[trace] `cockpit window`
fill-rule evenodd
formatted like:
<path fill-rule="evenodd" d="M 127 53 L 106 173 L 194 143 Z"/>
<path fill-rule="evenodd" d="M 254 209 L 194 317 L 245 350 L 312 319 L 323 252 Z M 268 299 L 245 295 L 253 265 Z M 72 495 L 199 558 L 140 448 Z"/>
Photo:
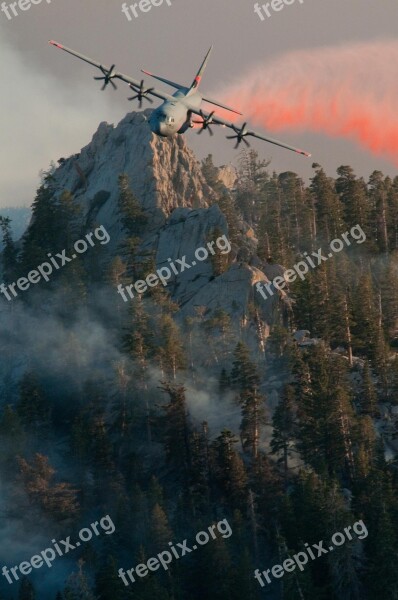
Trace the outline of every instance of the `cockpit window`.
<path fill-rule="evenodd" d="M 166 122 L 167 124 L 171 124 L 175 122 L 175 119 L 172 117 L 165 115 L 167 114 L 161 113 L 159 116 L 159 120 L 162 122 Z"/>

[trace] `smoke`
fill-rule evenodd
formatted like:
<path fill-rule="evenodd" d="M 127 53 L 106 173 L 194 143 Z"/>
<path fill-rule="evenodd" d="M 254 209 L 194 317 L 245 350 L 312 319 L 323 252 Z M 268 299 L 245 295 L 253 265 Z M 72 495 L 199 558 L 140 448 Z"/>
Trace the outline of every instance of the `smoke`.
<path fill-rule="evenodd" d="M 34 190 L 39 184 L 38 174 L 41 168 L 47 169 L 51 161 L 79 151 L 90 139 L 99 122 L 107 119 L 120 121 L 120 110 L 117 104 L 112 105 L 112 96 L 98 93 L 98 87 L 89 85 L 92 74 L 88 69 L 88 85 L 71 86 L 69 82 L 59 80 L 47 73 L 44 68 L 38 70 L 29 64 L 28 57 L 17 51 L 1 37 L 0 42 L 0 77 L 3 82 L 0 103 L 0 128 L 2 135 L 0 150 L 1 177 L 0 182 L 0 206 L 14 206 L 30 204 Z M 49 47 L 48 51 L 50 55 L 54 49 Z M 62 71 L 62 60 L 58 68 Z"/>
<path fill-rule="evenodd" d="M 80 409 L 79 399 L 86 405 L 94 399 L 86 392 L 79 394 L 86 381 L 98 382 L 102 389 L 107 384 L 107 397 L 111 398 L 115 377 L 115 364 L 126 358 L 120 354 L 117 342 L 112 332 L 115 321 L 114 290 L 93 290 L 96 310 L 77 309 L 67 320 L 58 315 L 62 300 L 62 293 L 53 290 L 51 294 L 45 289 L 36 297 L 36 305 L 31 306 L 16 300 L 9 304 L 3 297 L 0 301 L 0 339 L 5 352 L 0 367 L 0 399 L 1 409 L 6 404 L 15 404 L 19 396 L 19 384 L 24 372 L 33 371 L 38 377 L 40 386 L 44 391 L 53 412 L 52 436 L 50 440 L 33 438 L 24 446 L 19 447 L 12 436 L 10 440 L 2 435 L 0 441 L 0 537 L 4 542 L 0 549 L 0 567 L 17 565 L 50 546 L 49 542 L 52 538 L 65 539 L 67 535 L 73 536 L 78 529 L 77 523 L 65 522 L 56 522 L 34 506 L 30 506 L 25 499 L 15 472 L 15 482 L 6 482 L 3 476 L 5 457 L 12 448 L 12 454 L 20 454 L 30 462 L 37 451 L 47 455 L 56 471 L 56 478 L 63 481 L 76 481 L 76 465 L 64 450 L 64 436 L 70 432 L 71 422 Z M 78 557 L 71 554 L 56 561 L 50 570 L 45 566 L 28 576 L 40 592 L 37 596 L 44 600 L 53 600 L 57 591 L 63 588 L 66 580 L 75 567 Z M 1 576 L 0 587 L 0 598 L 15 598 L 20 582 L 15 582 L 11 585 Z M 91 517 L 85 512 L 81 519 L 81 526 L 87 525 Z M 103 316 L 103 321 L 99 320 L 98 313 Z M 26 511 L 21 510 L 26 502 Z"/>
<path fill-rule="evenodd" d="M 394 164 L 398 164 L 398 113 L 396 107 L 398 96 L 398 42 L 386 40 L 291 52 L 265 65 L 258 65 L 224 91 L 222 101 L 241 110 L 252 126 L 259 126 L 273 132 L 289 130 L 323 133 L 333 137 L 341 137 L 356 141 L 364 148 L 376 155 L 382 155 L 392 160 Z"/>

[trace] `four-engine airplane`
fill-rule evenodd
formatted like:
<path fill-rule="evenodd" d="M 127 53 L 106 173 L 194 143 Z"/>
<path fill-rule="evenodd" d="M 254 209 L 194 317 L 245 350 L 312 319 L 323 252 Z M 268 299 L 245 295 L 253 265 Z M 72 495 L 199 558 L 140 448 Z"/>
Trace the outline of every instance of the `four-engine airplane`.
<path fill-rule="evenodd" d="M 226 137 L 230 139 L 236 139 L 236 149 L 243 141 L 247 146 L 251 146 L 246 138 L 251 136 L 309 157 L 311 154 L 272 138 L 263 136 L 247 128 L 247 122 L 240 127 L 217 116 L 214 111 L 207 113 L 202 108 L 202 101 L 240 115 L 243 114 L 216 101 L 201 95 L 198 91 L 212 48 L 208 52 L 191 86 L 187 87 L 145 71 L 142 72 L 178 90 L 172 95 L 154 88 L 155 87 L 146 88 L 143 80 L 139 81 L 116 71 L 114 64 L 109 68 L 89 58 L 54 41 L 49 41 L 50 44 L 92 65 L 101 71 L 102 76 L 94 77 L 95 80 L 103 81 L 102 91 L 110 84 L 116 89 L 115 78 L 127 82 L 135 94 L 129 100 L 138 100 L 141 109 L 144 98 L 153 104 L 152 95 L 164 101 L 159 108 L 153 111 L 150 117 L 149 122 L 152 131 L 156 134 L 163 137 L 171 137 L 178 133 L 181 134 L 197 124 L 201 126 L 199 132 L 206 130 L 213 136 L 211 125 L 221 125 L 232 129 L 234 134 Z M 199 116 L 201 120 L 193 120 L 193 115 Z"/>

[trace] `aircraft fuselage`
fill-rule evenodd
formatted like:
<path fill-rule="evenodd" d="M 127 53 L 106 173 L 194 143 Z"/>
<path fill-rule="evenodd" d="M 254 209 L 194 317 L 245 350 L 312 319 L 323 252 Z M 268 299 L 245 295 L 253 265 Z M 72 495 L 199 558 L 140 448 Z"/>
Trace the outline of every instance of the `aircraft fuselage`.
<path fill-rule="evenodd" d="M 185 99 L 189 100 L 190 105 L 198 109 L 200 108 L 202 101 L 202 97 L 197 91 L 188 96 L 189 89 L 184 90 L 179 90 L 173 94 L 174 101 L 167 100 L 158 108 L 153 112 L 149 120 L 151 130 L 156 134 L 163 137 L 171 137 L 178 133 L 184 133 L 191 125 L 191 115 L 188 107 L 184 102 Z"/>

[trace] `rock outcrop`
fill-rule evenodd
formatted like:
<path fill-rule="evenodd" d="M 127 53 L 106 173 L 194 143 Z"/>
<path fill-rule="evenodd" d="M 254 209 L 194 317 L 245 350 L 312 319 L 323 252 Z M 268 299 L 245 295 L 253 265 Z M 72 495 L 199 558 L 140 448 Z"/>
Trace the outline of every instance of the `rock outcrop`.
<path fill-rule="evenodd" d="M 83 217 L 100 222 L 119 237 L 117 205 L 118 187 L 118 175 L 125 172 L 130 180 L 132 189 L 144 208 L 150 213 L 152 229 L 156 229 L 162 225 L 175 208 L 206 208 L 215 194 L 206 183 L 195 155 L 187 146 L 183 136 L 167 139 L 156 136 L 150 130 L 147 119 L 150 111 L 136 113 L 129 113 L 117 126 L 101 123 L 91 142 L 77 154 L 61 161 L 61 165 L 54 174 L 55 183 L 60 191 L 67 189 L 74 193 L 76 199 L 83 207 Z"/>
<path fill-rule="evenodd" d="M 70 190 L 82 209 L 82 226 L 89 230 L 97 224 L 105 226 L 111 237 L 111 243 L 106 247 L 107 263 L 117 253 L 123 238 L 118 205 L 118 177 L 122 172 L 128 175 L 133 192 L 149 216 L 149 222 L 140 248 L 143 254 L 154 252 L 158 269 L 184 256 L 191 262 L 197 248 L 204 247 L 215 229 L 228 236 L 228 227 L 225 217 L 215 202 L 217 197 L 213 189 L 207 185 L 196 157 L 186 144 L 184 135 L 169 139 L 159 138 L 152 133 L 148 124 L 149 110 L 138 113 L 129 113 L 117 126 L 101 123 L 91 142 L 78 154 L 59 161 L 60 165 L 53 175 L 58 196 L 65 190 Z M 257 242 L 246 225 L 242 231 L 242 246 L 233 247 L 234 262 L 226 272 L 215 278 L 211 261 L 198 262 L 195 267 L 187 270 L 170 280 L 169 289 L 174 300 L 180 305 L 182 316 L 193 314 L 197 306 L 206 306 L 210 311 L 222 308 L 239 320 L 249 313 L 249 304 L 257 304 L 260 317 L 267 323 L 271 322 L 274 309 L 279 300 L 278 294 L 266 301 L 256 292 L 255 285 L 258 281 L 269 282 L 271 273 L 264 272 L 262 265 L 253 252 Z M 220 168 L 220 178 L 229 189 L 235 185 L 236 173 L 231 166 Z M 271 271 L 279 274 L 283 269 L 275 265 Z"/>

